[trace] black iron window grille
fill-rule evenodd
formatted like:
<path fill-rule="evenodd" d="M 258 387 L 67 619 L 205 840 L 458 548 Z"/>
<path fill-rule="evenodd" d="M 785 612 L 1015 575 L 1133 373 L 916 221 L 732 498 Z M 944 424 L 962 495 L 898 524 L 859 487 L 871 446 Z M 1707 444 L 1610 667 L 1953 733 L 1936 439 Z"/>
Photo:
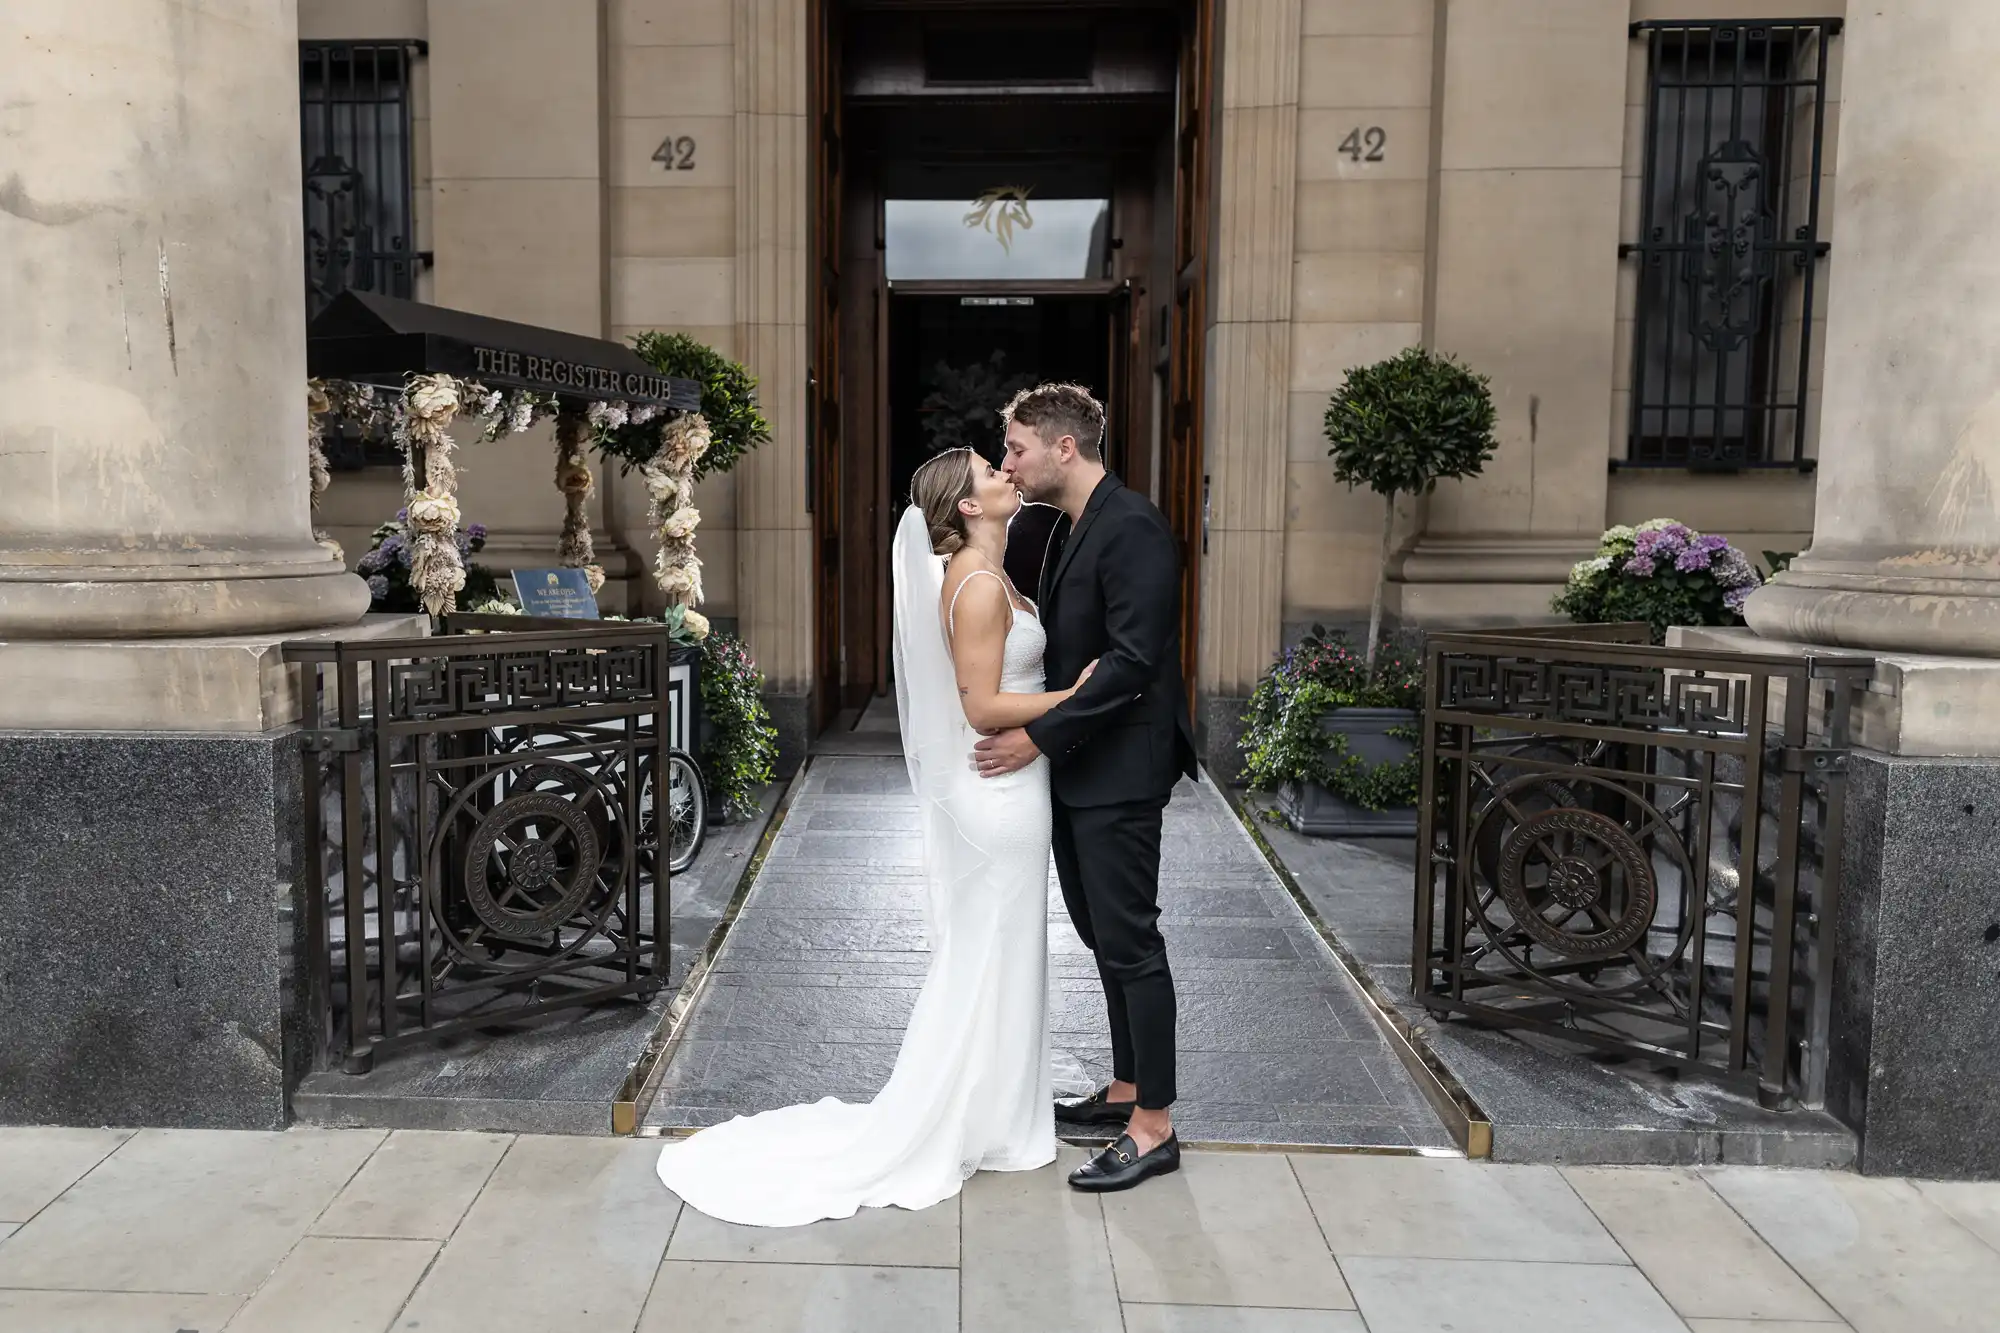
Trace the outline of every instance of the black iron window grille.
<path fill-rule="evenodd" d="M 1648 45 L 1648 78 L 1638 240 L 1619 249 L 1637 264 L 1627 457 L 1612 466 L 1707 469 L 1813 468 L 1807 453 L 1819 277 L 1828 245 L 1821 237 L 1821 196 L 1829 43 L 1842 27 L 1839 18 L 1720 23 L 1640 22 L 1631 34 Z"/>
<path fill-rule="evenodd" d="M 413 296 L 418 268 L 430 264 L 431 254 L 416 249 L 412 150 L 412 71 L 415 60 L 427 54 L 426 42 L 301 42 L 300 47 L 301 122 L 307 317 L 312 319 L 340 292 L 353 289 L 406 298 Z"/>

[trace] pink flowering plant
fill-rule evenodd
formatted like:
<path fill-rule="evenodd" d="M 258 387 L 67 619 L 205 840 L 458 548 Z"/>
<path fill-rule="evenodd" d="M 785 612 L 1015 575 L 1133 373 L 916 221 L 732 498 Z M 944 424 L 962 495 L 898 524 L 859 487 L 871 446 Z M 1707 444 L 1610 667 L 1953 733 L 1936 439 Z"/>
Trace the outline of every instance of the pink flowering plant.
<path fill-rule="evenodd" d="M 1676 625 L 1741 625 L 1743 603 L 1763 581 L 1755 565 L 1723 537 L 1700 533 L 1674 520 L 1654 519 L 1635 527 L 1617 526 L 1604 532 L 1597 555 L 1573 566 L 1566 588 L 1553 600 L 1553 609 L 1580 623 L 1648 622 L 1654 643 L 1664 643 L 1667 628 Z"/>

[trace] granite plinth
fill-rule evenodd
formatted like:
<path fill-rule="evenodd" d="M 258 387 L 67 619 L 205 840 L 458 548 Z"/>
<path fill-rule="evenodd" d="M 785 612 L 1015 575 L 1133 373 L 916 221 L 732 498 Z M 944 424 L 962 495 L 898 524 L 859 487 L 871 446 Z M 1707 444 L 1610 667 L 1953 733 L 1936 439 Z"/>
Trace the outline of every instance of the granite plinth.
<path fill-rule="evenodd" d="M 294 992 L 301 823 L 297 732 L 257 734 L 0 732 L 0 810 L 7 812 L 7 854 L 0 858 L 0 1122 L 274 1129 L 286 1121 L 286 1094 L 309 1060 L 303 998 Z"/>
<path fill-rule="evenodd" d="M 774 765 L 776 778 L 781 781 L 790 780 L 804 764 L 811 742 L 811 711 L 809 695 L 768 690 L 761 696 L 777 734 L 778 754 Z"/>
<path fill-rule="evenodd" d="M 1828 1095 L 1830 1108 L 1861 1131 L 1863 1172 L 1943 1178 L 2000 1179 L 2000 937 L 2000 761 L 1899 758 L 1858 751 L 1850 759 Z"/>
<path fill-rule="evenodd" d="M 1243 717 L 1249 702 L 1248 697 L 1202 694 L 1198 699 L 1195 717 L 1198 750 L 1203 768 L 1220 782 L 1233 786 L 1243 781 L 1244 757 L 1238 745 L 1246 727 Z"/>

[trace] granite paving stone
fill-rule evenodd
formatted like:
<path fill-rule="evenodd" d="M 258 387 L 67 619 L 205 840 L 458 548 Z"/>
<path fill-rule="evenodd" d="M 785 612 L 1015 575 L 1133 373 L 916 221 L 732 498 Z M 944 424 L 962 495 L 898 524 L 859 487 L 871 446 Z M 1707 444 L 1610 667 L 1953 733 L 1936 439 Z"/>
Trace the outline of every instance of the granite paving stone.
<path fill-rule="evenodd" d="M 510 1136 L 477 1133 L 402 1130 L 393 1132 L 312 1226 L 311 1235 L 442 1240 L 450 1236 L 513 1142 Z"/>
<path fill-rule="evenodd" d="M 950 1333 L 958 1327 L 958 1275 L 945 1269 L 877 1268 L 812 1264 L 742 1264 L 670 1261 L 662 1265 L 638 1333 L 771 1333 L 776 1329 L 808 1333 Z"/>
<path fill-rule="evenodd" d="M 1034 1172 L 977 1174 L 967 1182 L 961 1198 L 961 1304 L 963 1333 L 1013 1333 L 1017 1330 L 1062 1330 L 1066 1333 L 1119 1333 L 1121 1326 L 1117 1286 L 1099 1197 L 1067 1189 L 1062 1178 L 1087 1157 L 1081 1149 L 1064 1147 L 1055 1164 Z"/>
<path fill-rule="evenodd" d="M 0 1138 L 0 1222 L 25 1222 L 108 1157 L 131 1135 L 129 1130 L 22 1127 Z"/>
<path fill-rule="evenodd" d="M 1343 1258 L 1343 1265 L 1370 1333 L 1442 1333 L 1476 1329 L 1480 1333 L 1680 1333 L 1686 1326 L 1638 1271 L 1629 1267 L 1586 1264 L 1395 1258 Z"/>
<path fill-rule="evenodd" d="M 1368 1333 L 1359 1315 L 1351 1311 L 1333 1311 L 1128 1303 L 1124 1307 L 1124 1333 Z"/>
<path fill-rule="evenodd" d="M 1908 1181 L 1833 1173 L 1724 1167 L 1703 1170 L 1704 1179 L 1859 1333 L 1904 1333 L 1915 1330 L 1990 1330 L 2000 1303 L 2000 1253 L 1952 1220 L 1948 1213 Z"/>
<path fill-rule="evenodd" d="M 806 1226 L 779 1228 L 743 1226 L 716 1220 L 692 1209 L 684 1211 L 666 1255 L 670 1260 L 773 1263 L 849 1264 L 880 1267 L 955 1267 L 960 1257 L 959 1201 L 952 1199 L 918 1212 L 895 1207 L 861 1209 L 851 1217 L 818 1221 Z"/>
<path fill-rule="evenodd" d="M 921 855 L 914 803 L 901 759 L 819 755 L 798 779 L 788 813 L 643 1115 L 648 1131 L 688 1130 L 727 1118 L 828 1095 L 865 1100 L 886 1080 L 928 961 Z M 1178 987 L 1183 1126 L 1218 1141 L 1447 1147 L 1447 1134 L 1386 1044 L 1365 1001 L 1310 928 L 1221 795 L 1211 785 L 1184 783 L 1167 811 L 1161 902 L 1163 927 Z M 1052 873 L 1049 886 L 1051 1030 L 1055 1044 L 1094 1077 L 1107 1076 L 1109 1039 L 1097 966 L 1076 938 Z"/>
<path fill-rule="evenodd" d="M 1626 1263 L 1625 1253 L 1555 1168 L 1433 1159 L 1413 1163 L 1378 1157 L 1298 1154 L 1291 1159 L 1329 1244 L 1344 1264 L 1351 1256 L 1385 1256 L 1448 1259 L 1517 1259 L 1577 1263 Z"/>
<path fill-rule="evenodd" d="M 298 1245 L 229 1325 L 229 1333 L 381 1333 L 397 1315 L 440 1248 L 436 1241 L 309 1237 Z"/>
<path fill-rule="evenodd" d="M 75 1290 L 247 1294 L 255 1291 L 384 1139 L 378 1131 L 147 1131 L 134 1134 L 109 1158 L 0 1244 L 0 1286 Z"/>
<path fill-rule="evenodd" d="M 636 1325 L 682 1205 L 661 1186 L 654 1169 L 658 1144 L 605 1138 L 522 1136 L 514 1144 L 405 1308 L 399 1327 L 429 1333 L 597 1333 Z"/>
<path fill-rule="evenodd" d="M 1103 1208 L 1120 1295 L 1125 1301 L 1196 1305 L 1260 1305 L 1324 1309 L 1354 1309 L 1348 1289 L 1293 1175 L 1288 1158 L 1281 1154 L 1187 1157 L 1180 1172 L 1149 1182 L 1144 1189 L 1104 1196 Z"/>
<path fill-rule="evenodd" d="M 1771 1320 L 1832 1321 L 1838 1317 L 1786 1263 L 1691 1169 L 1645 1171 L 1628 1168 L 1572 1168 L 1563 1174 L 1620 1245 L 1683 1317 Z"/>
<path fill-rule="evenodd" d="M 218 1333 L 243 1302 L 242 1296 L 88 1291 L 0 1290 L 0 1327 L 11 1333 Z"/>

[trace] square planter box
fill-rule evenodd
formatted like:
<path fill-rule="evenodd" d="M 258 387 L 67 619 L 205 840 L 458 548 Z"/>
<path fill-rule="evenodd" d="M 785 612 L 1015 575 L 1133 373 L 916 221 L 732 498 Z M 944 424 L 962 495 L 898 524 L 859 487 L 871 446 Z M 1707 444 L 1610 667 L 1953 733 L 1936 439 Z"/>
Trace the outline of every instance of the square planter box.
<path fill-rule="evenodd" d="M 1293 831 L 1309 837 L 1415 836 L 1418 816 L 1414 806 L 1377 812 L 1355 805 L 1316 784 L 1287 782 L 1279 788 L 1278 807 Z M 1408 710 L 1373 708 L 1337 709 L 1322 715 L 1319 725 L 1328 736 L 1345 736 L 1348 753 L 1357 756 L 1370 768 L 1407 759 L 1415 747 L 1412 741 L 1387 734 L 1393 728 L 1414 728 L 1420 720 L 1416 713 Z"/>

